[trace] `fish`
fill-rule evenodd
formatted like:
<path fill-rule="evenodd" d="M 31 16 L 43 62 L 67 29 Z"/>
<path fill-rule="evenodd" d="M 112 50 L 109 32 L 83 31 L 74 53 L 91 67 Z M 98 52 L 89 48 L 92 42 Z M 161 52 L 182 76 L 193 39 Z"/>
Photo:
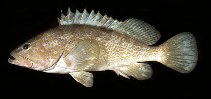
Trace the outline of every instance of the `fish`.
<path fill-rule="evenodd" d="M 182 32 L 172 37 L 163 43 L 157 46 L 153 45 L 160 39 L 161 35 L 160 32 L 153 26 L 141 20 L 132 18 L 122 21 L 120 21 L 106 15 L 101 15 L 100 12 L 95 13 L 93 9 L 89 14 L 85 8 L 82 13 L 77 10 L 73 13 L 69 7 L 65 16 L 61 10 L 61 18 L 58 18 L 59 25 L 44 31 L 24 43 L 12 51 L 8 60 L 9 63 L 30 69 L 47 73 L 68 74 L 80 84 L 86 87 L 92 87 L 94 84 L 94 77 L 92 72 L 97 71 L 105 71 L 110 70 L 115 72 L 116 74 L 129 79 L 134 78 L 138 80 L 146 80 L 152 77 L 153 70 L 148 61 L 155 61 L 160 63 L 180 73 L 189 73 L 193 71 L 196 66 L 198 58 L 198 53 L 196 40 L 193 34 L 189 32 Z"/>

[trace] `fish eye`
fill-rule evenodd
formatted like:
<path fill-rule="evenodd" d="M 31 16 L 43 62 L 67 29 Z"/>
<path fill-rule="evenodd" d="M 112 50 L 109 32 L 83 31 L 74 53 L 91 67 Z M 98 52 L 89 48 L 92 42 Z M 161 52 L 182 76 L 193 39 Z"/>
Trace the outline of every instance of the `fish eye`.
<path fill-rule="evenodd" d="M 23 49 L 27 50 L 28 48 L 29 50 L 30 45 L 31 44 L 27 43 L 23 45 Z"/>

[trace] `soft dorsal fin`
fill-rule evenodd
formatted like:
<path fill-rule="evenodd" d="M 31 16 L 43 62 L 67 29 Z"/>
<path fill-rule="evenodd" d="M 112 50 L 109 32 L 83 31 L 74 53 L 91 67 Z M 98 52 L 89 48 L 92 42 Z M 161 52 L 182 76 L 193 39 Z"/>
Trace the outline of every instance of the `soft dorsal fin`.
<path fill-rule="evenodd" d="M 84 9 L 83 13 L 80 13 L 77 9 L 74 15 L 71 11 L 69 7 L 68 10 L 66 17 L 64 14 L 61 14 L 61 19 L 58 19 L 60 25 L 80 24 L 82 24 L 96 26 L 103 27 L 117 31 L 123 34 L 126 34 L 135 38 L 144 43 L 148 45 L 151 45 L 155 43 L 159 40 L 160 36 L 160 34 L 154 27 L 143 21 L 137 19 L 133 19 L 131 18 L 122 22 L 114 19 L 112 17 L 108 17 L 107 15 L 102 16 L 99 12 L 95 13 L 93 9 L 90 14 Z"/>

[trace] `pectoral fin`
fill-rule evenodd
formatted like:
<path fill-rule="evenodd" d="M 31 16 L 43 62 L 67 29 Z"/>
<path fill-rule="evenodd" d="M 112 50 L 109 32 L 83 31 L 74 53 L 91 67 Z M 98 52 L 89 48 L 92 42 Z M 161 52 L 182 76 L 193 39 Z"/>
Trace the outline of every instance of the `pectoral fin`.
<path fill-rule="evenodd" d="M 98 58 L 99 54 L 99 46 L 97 42 L 93 40 L 86 40 L 79 42 L 76 46 L 65 58 L 65 63 L 66 63 L 71 66 L 73 66 L 79 70 L 81 70 L 87 68 L 88 68 L 94 65 Z"/>
<path fill-rule="evenodd" d="M 127 66 L 123 66 L 116 69 L 118 70 L 115 70 L 117 73 L 126 78 L 130 78 L 128 77 L 131 76 L 139 80 L 142 80 L 150 78 L 152 74 L 152 70 L 149 64 L 145 63 L 135 63 Z"/>
<path fill-rule="evenodd" d="M 93 85 L 93 74 L 88 72 L 80 71 L 82 72 L 73 72 L 69 74 L 78 82 L 87 87 L 92 87 Z"/>

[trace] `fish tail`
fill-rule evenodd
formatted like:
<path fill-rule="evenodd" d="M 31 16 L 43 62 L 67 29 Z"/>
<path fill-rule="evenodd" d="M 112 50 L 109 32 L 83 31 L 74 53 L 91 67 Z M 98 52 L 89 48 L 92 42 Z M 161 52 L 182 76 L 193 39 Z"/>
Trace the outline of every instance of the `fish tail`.
<path fill-rule="evenodd" d="M 158 60 L 160 62 L 168 67 L 177 71 L 181 73 L 190 73 L 195 67 L 197 62 L 198 56 L 197 47 L 195 38 L 192 34 L 187 32 L 183 32 L 171 38 L 161 45 L 160 46 L 160 56 Z"/>

